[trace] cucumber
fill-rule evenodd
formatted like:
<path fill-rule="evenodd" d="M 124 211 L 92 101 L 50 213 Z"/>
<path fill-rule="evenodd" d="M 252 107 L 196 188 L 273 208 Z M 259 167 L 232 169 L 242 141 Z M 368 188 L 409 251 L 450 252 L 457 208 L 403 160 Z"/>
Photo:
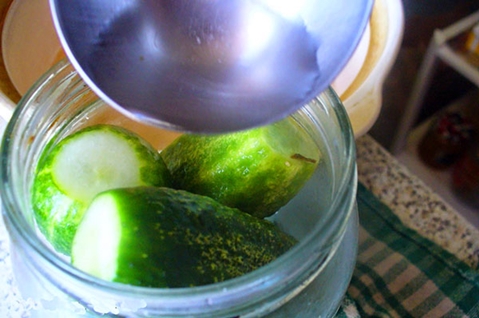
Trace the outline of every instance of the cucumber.
<path fill-rule="evenodd" d="M 83 129 L 68 136 L 57 144 L 50 147 L 46 147 L 38 163 L 32 187 L 32 206 L 39 229 L 58 252 L 69 255 L 73 238 L 80 219 L 93 198 L 98 193 L 112 188 L 148 185 L 161 186 L 167 185 L 169 173 L 158 152 L 154 149 L 140 137 L 120 127 L 107 125 L 95 125 Z"/>
<path fill-rule="evenodd" d="M 174 187 L 210 197 L 227 206 L 236 208 L 260 218 L 270 216 L 293 198 L 315 171 L 321 156 L 318 146 L 302 127 L 291 117 L 274 124 L 250 130 L 221 135 L 202 135 L 184 134 L 174 141 L 160 153 L 163 158 L 172 176 Z"/>
<path fill-rule="evenodd" d="M 104 280 L 139 286 L 169 288 L 197 286 L 216 283 L 248 273 L 272 261 L 296 244 L 296 240 L 278 229 L 272 222 L 259 219 L 238 210 L 226 207 L 208 197 L 193 194 L 185 191 L 162 187 L 133 187 L 106 191 L 97 195 L 87 210 L 74 238 L 72 249 L 72 264 L 79 269 Z"/>

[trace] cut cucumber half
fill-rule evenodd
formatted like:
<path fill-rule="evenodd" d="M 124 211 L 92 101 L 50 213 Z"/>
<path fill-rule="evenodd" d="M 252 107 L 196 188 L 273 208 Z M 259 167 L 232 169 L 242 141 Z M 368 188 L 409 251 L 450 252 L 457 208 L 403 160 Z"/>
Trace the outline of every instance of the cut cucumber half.
<path fill-rule="evenodd" d="M 105 280 L 140 286 L 155 287 L 188 287 L 210 284 L 237 277 L 252 271 L 272 261 L 296 244 L 296 240 L 281 231 L 269 221 L 259 219 L 238 210 L 226 207 L 207 197 L 169 188 L 157 187 L 136 187 L 110 190 L 97 195 L 86 212 L 73 241 L 72 252 L 72 264 L 81 270 Z"/>
<path fill-rule="evenodd" d="M 38 164 L 32 188 L 32 203 L 39 228 L 56 250 L 69 255 L 74 234 L 84 211 L 96 194 L 112 188 L 148 185 L 161 186 L 167 185 L 169 174 L 164 163 L 156 150 L 138 136 L 120 127 L 107 125 L 96 125 L 81 130 L 65 138 L 50 150 L 46 149 Z"/>
<path fill-rule="evenodd" d="M 172 176 L 175 188 L 181 189 L 211 197 L 225 205 L 236 208 L 261 218 L 274 214 L 281 207 L 292 199 L 312 175 L 318 164 L 321 155 L 317 145 L 308 133 L 293 119 L 288 118 L 274 124 L 246 131 L 222 135 L 210 135 L 206 136 L 186 134 L 182 135 L 163 150 L 161 154 Z"/>

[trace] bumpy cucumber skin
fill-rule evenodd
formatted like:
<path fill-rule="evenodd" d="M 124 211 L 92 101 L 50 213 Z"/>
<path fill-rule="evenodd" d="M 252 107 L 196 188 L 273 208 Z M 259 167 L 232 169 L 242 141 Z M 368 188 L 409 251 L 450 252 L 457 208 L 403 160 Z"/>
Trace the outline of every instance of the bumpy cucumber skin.
<path fill-rule="evenodd" d="M 56 187 L 51 168 L 55 156 L 65 144 L 74 139 L 80 134 L 88 133 L 88 131 L 108 131 L 119 135 L 128 140 L 144 163 L 144 166 L 140 168 L 140 175 L 144 185 L 164 186 L 168 185 L 170 177 L 166 166 L 156 150 L 140 137 L 120 127 L 104 124 L 87 127 L 63 139 L 57 145 L 49 144 L 42 154 L 38 163 L 32 187 L 32 206 L 37 224 L 41 232 L 57 251 L 66 255 L 70 255 L 71 245 L 78 225 L 90 201 L 82 201 L 73 199 Z M 125 185 L 117 185 L 120 187 Z"/>
<path fill-rule="evenodd" d="M 172 175 L 173 186 L 178 189 L 183 189 L 191 192 L 208 196 L 227 206 L 236 208 L 260 218 L 270 216 L 292 199 L 299 191 L 314 172 L 320 159 L 319 150 L 312 140 L 293 120 L 288 118 L 275 124 L 251 130 L 229 134 L 208 136 L 186 134 L 181 136 L 160 153 Z"/>
<path fill-rule="evenodd" d="M 114 197 L 122 226 L 122 230 L 118 252 L 116 277 L 113 281 L 134 285 L 152 287 L 188 287 L 210 284 L 237 277 L 254 270 L 272 261 L 295 245 L 297 241 L 280 230 L 271 222 L 259 219 L 241 211 L 224 206 L 210 198 L 171 188 L 149 187 L 136 187 L 111 190 L 100 194 Z M 72 257 L 73 266 L 77 257 L 84 257 L 88 251 L 80 251 L 78 255 L 73 252 Z M 81 236 L 74 239 L 81 240 Z"/>

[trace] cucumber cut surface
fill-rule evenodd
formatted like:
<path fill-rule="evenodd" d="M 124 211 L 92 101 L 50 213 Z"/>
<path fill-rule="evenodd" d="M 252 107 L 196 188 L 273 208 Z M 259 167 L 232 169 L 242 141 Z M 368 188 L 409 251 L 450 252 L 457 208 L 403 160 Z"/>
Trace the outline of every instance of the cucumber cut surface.
<path fill-rule="evenodd" d="M 69 136 L 62 140 L 50 150 L 45 151 L 38 164 L 32 188 L 32 203 L 38 225 L 42 232 L 57 251 L 69 255 L 71 247 L 71 242 L 83 213 L 95 195 L 103 191 L 114 188 L 149 185 L 160 186 L 166 185 L 169 179 L 169 174 L 164 163 L 156 150 L 140 137 L 122 128 L 108 125 L 95 125 L 81 130 Z"/>
<path fill-rule="evenodd" d="M 106 280 L 139 286 L 158 287 L 186 287 L 210 284 L 240 276 L 256 269 L 274 260 L 296 244 L 296 240 L 281 231 L 269 221 L 259 219 L 238 210 L 226 207 L 207 197 L 169 188 L 157 187 L 137 187 L 111 190 L 99 194 L 94 200 L 85 214 L 74 239 L 72 250 L 72 264 L 85 272 Z M 98 220 L 112 220 L 111 224 L 105 225 Z"/>
<path fill-rule="evenodd" d="M 132 186 L 142 184 L 141 174 L 142 158 L 137 154 L 136 149 L 133 148 L 130 141 L 115 133 L 108 133 L 104 130 L 97 130 L 85 135 L 65 144 L 57 153 L 52 163 L 52 176 L 53 180 L 60 190 L 67 194 L 74 199 L 84 201 L 89 201 L 98 193 L 115 187 L 119 184 L 127 186 Z"/>
<path fill-rule="evenodd" d="M 98 198 L 89 208 L 89 212 L 84 217 L 82 221 L 87 225 L 78 227 L 76 235 L 81 238 L 76 241 L 75 246 L 75 254 L 81 256 L 75 258 L 75 265 L 94 276 L 110 281 L 115 278 L 117 269 L 117 258 L 122 227 L 120 216 L 118 212 L 121 208 L 117 206 L 117 202 L 113 197 L 104 195 Z"/>

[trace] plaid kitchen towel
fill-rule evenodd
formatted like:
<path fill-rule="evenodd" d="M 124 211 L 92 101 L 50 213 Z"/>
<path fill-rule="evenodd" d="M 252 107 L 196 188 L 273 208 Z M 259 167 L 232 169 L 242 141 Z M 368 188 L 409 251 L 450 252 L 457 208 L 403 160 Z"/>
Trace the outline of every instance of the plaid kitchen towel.
<path fill-rule="evenodd" d="M 398 217 L 361 184 L 359 184 L 357 200 L 360 222 L 359 246 L 357 262 L 346 300 L 337 316 L 344 317 L 353 317 L 346 310 L 351 309 L 350 298 L 353 300 L 361 317 L 479 317 L 479 273 L 436 244 L 403 225 Z"/>

